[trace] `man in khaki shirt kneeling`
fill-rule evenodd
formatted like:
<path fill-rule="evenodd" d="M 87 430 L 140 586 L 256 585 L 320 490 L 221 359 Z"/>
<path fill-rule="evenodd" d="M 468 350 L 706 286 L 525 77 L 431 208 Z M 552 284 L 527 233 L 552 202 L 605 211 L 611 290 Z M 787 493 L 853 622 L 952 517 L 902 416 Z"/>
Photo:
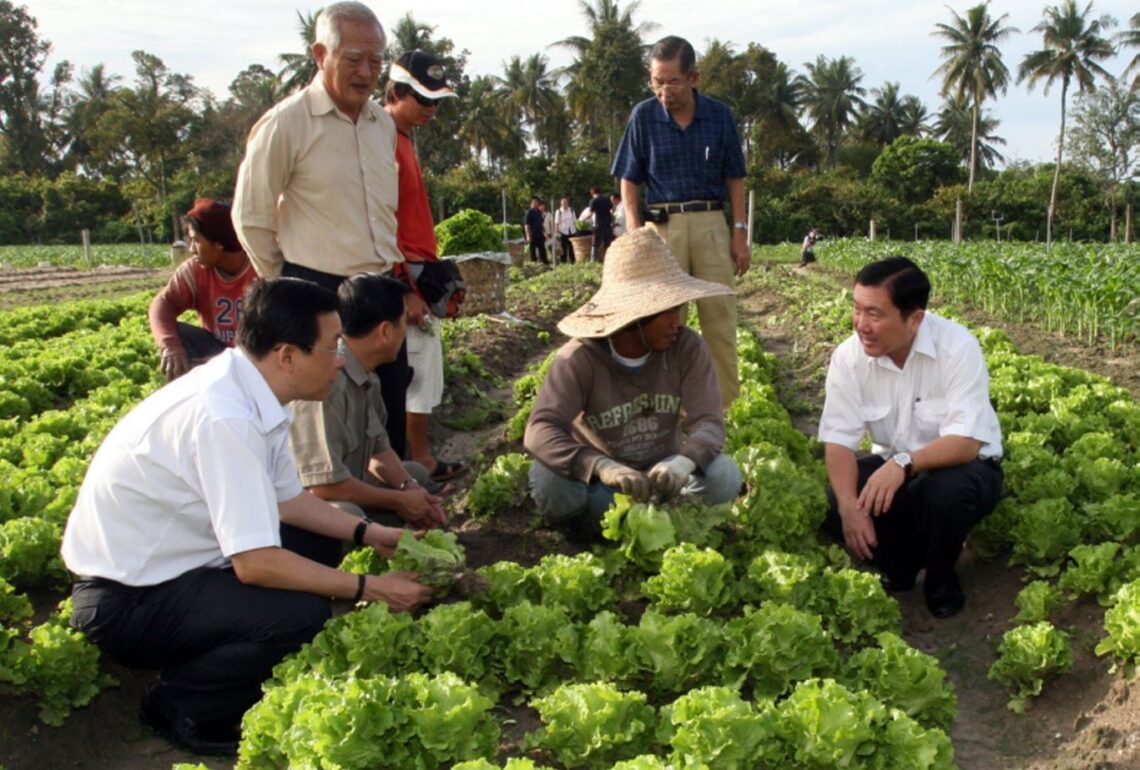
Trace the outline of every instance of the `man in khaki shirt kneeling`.
<path fill-rule="evenodd" d="M 385 409 L 375 368 L 394 359 L 406 335 L 405 301 L 409 288 L 397 280 L 366 272 L 346 279 L 338 289 L 338 308 L 342 323 L 341 346 L 345 364 L 329 395 L 321 401 L 294 402 L 290 439 L 302 485 L 313 494 L 367 520 L 373 515 L 391 524 L 405 523 L 417 528 L 431 528 L 446 524 L 440 498 L 428 491 L 429 475 L 423 465 L 402 462 L 390 445 L 384 427 Z M 297 530 L 283 530 L 283 539 L 318 562 L 337 563 L 341 557 L 341 542 Z"/>

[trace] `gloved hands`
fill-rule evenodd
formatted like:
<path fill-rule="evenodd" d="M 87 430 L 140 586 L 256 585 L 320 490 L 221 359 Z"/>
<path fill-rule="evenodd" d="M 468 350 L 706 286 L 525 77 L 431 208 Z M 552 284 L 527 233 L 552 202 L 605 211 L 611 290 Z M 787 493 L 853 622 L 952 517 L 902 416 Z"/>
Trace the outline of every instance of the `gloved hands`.
<path fill-rule="evenodd" d="M 696 463 L 688 457 L 678 454 L 665 459 L 654 465 L 648 472 L 648 478 L 655 490 L 662 499 L 667 499 L 678 494 L 686 484 L 690 476 L 696 468 Z"/>
<path fill-rule="evenodd" d="M 609 458 L 601 458 L 596 463 L 594 469 L 595 474 L 602 483 L 615 488 L 639 501 L 644 501 L 649 498 L 652 490 L 650 481 L 645 474 Z"/>

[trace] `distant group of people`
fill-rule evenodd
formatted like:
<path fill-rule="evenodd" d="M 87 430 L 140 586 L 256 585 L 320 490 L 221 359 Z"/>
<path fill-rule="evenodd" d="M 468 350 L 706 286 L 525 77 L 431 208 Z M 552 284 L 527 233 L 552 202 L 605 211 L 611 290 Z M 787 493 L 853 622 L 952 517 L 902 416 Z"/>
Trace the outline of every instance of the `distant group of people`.
<path fill-rule="evenodd" d="M 530 261 L 550 265 L 552 260 L 547 257 L 547 245 L 552 244 L 554 253 L 553 264 L 567 264 L 575 261 L 571 238 L 587 234 L 579 231 L 578 220 L 590 223 L 591 248 L 588 261 L 599 262 L 604 260 L 605 251 L 613 240 L 626 232 L 625 213 L 619 193 L 605 194 L 597 187 L 590 187 L 590 199 L 586 207 L 577 216 L 571 207 L 569 197 L 562 197 L 553 217 L 547 212 L 545 203 L 539 196 L 532 196 L 529 207 L 524 218 L 524 234 L 528 249 Z"/>
<path fill-rule="evenodd" d="M 371 101 L 387 40 L 373 11 L 357 2 L 337 2 L 319 13 L 312 52 L 320 72 L 310 85 L 267 112 L 251 131 L 232 210 L 215 200 L 197 200 L 184 219 L 193 253 L 154 302 L 149 315 L 169 384 L 148 397 L 114 428 L 96 453 L 65 530 L 62 553 L 75 579 L 73 625 L 111 656 L 129 665 L 161 669 L 142 703 L 142 719 L 171 741 L 198 753 L 233 753 L 242 719 L 276 662 L 314 637 L 330 616 L 329 598 L 386 603 L 395 611 L 414 611 L 432 598 L 415 574 L 357 575 L 337 569 L 346 542 L 390 555 L 403 531 L 448 526 L 442 500 L 459 468 L 432 456 L 427 421 L 443 390 L 437 306 L 422 287 L 437 252 L 428 200 L 411 136 L 453 94 L 440 59 L 410 50 L 391 66 L 384 107 Z M 725 412 L 738 393 L 734 280 L 750 267 L 743 199 L 744 158 L 728 107 L 699 93 L 695 54 L 689 42 L 671 35 L 651 49 L 649 74 L 653 97 L 635 106 L 614 163 L 621 198 L 592 189 L 593 257 L 604 262 L 600 289 L 558 326 L 571 339 L 560 349 L 538 394 L 522 443 L 531 455 L 530 492 L 543 519 L 577 539 L 593 540 L 615 493 L 658 502 L 689 495 L 717 504 L 742 493 L 742 472 L 725 451 Z M 964 328 L 926 311 L 930 285 L 918 266 L 900 256 L 866 266 L 854 279 L 854 333 L 832 356 L 820 429 L 833 496 L 825 530 L 878 567 L 889 590 L 907 590 L 922 570 L 928 606 L 937 616 L 952 616 L 965 602 L 954 566 L 969 528 L 994 507 L 1001 490 L 1001 434 L 987 395 L 987 375 L 977 342 Z M 552 219 L 536 197 L 526 217 L 532 257 L 545 261 L 545 239 L 556 232 L 565 252 L 577 223 L 566 197 Z M 689 302 L 697 303 L 700 334 L 683 325 Z M 176 321 L 190 307 L 199 311 L 202 330 Z M 875 442 L 871 456 L 856 454 L 865 433 Z M 627 231 L 613 237 L 614 205 Z"/>

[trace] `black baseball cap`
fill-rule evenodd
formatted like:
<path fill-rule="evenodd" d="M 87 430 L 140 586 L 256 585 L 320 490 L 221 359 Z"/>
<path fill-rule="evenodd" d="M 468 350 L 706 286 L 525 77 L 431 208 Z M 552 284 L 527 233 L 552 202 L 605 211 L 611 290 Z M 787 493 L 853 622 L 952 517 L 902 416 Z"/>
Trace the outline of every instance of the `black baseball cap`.
<path fill-rule="evenodd" d="M 390 67 L 389 78 L 392 82 L 403 83 L 409 86 L 420 95 L 426 98 L 435 100 L 458 96 L 447 83 L 443 62 L 438 58 L 424 51 L 416 49 L 405 53 Z"/>

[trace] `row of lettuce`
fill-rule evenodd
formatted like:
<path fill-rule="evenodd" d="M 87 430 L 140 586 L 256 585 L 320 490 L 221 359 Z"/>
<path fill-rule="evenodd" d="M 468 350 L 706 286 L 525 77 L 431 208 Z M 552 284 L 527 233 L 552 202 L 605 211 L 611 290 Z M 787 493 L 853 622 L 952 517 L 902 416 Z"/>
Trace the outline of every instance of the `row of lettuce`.
<path fill-rule="evenodd" d="M 139 294 L 120 301 L 88 301 L 13 310 L 0 314 L 0 672 L 0 686 L 6 691 L 37 696 L 42 721 L 60 725 L 74 706 L 85 705 L 114 680 L 100 669 L 98 650 L 68 626 L 69 600 L 37 624 L 29 591 L 64 589 L 69 581 L 58 554 L 62 530 L 92 453 L 123 413 L 160 384 L 145 312 L 149 295 Z"/>
<path fill-rule="evenodd" d="M 729 446 L 749 481 L 749 494 L 732 506 L 695 512 L 624 503 L 612 509 L 606 531 L 615 546 L 596 556 L 550 557 L 532 569 L 506 562 L 484 568 L 449 590 L 468 593 L 468 603 L 444 604 L 416 621 L 372 608 L 339 618 L 305 651 L 286 661 L 247 721 L 241 766 L 438 767 L 471 760 L 471 767 L 492 767 L 500 729 L 493 711 L 499 702 L 530 702 L 544 725 L 521 740 L 534 759 L 574 767 L 657 767 L 669 762 L 717 767 L 951 767 L 954 759 L 944 732 L 953 719 L 953 695 L 935 661 L 898 640 L 898 610 L 870 575 L 849 569 L 843 552 L 818 545 L 815 535 L 825 504 L 825 478 L 814 444 L 794 429 L 772 386 L 774 360 L 745 332 L 740 333 L 744 394 L 728 413 Z M 1137 449 L 1140 415 L 1129 395 L 1095 376 L 1017 355 L 1002 334 L 982 331 L 1006 435 L 1009 497 L 973 538 L 975 548 L 993 555 L 1009 551 L 1038 578 L 1018 598 L 1021 625 L 1005 636 L 991 676 L 1009 688 L 1016 708 L 1071 659 L 1068 638 L 1048 620 L 1064 602 L 1092 593 L 1109 605 L 1099 650 L 1126 664 L 1140 659 L 1140 577 Z M 66 583 L 58 555 L 59 530 L 91 452 L 121 413 L 156 384 L 141 296 L 122 303 L 90 303 L 43 342 L 17 341 L 0 358 L 0 378 L 29 377 L 24 361 L 68 357 L 70 374 L 49 381 L 49 408 L 6 415 L 0 423 L 0 558 L 0 679 L 9 689 L 39 694 L 43 720 L 56 724 L 108 683 L 94 649 L 66 627 L 66 607 L 44 623 L 32 626 L 26 590 Z M 522 499 L 527 459 L 508 453 L 478 479 L 468 502 L 473 513 L 485 517 Z M 818 292 L 801 310 L 837 339 L 848 330 L 846 296 Z M 542 371 L 518 381 L 519 430 Z M 348 566 L 372 571 L 387 567 L 356 553 Z M 453 731 L 440 726 L 442 713 L 468 727 Z M 459 560 L 454 540 L 435 544 Z M 387 747 L 379 760 L 364 745 Z"/>
<path fill-rule="evenodd" d="M 1056 243 L 1050 251 L 1041 244 L 1005 242 L 968 242 L 958 245 L 943 241 L 900 242 L 845 239 L 815 247 L 824 263 L 854 272 L 870 261 L 895 253 L 911 257 L 928 273 L 940 301 L 964 302 L 1009 320 L 1035 323 L 1048 331 L 1113 348 L 1140 345 L 1140 245 Z"/>
<path fill-rule="evenodd" d="M 591 553 L 547 555 L 531 568 L 506 560 L 464 573 L 462 548 L 450 533 L 433 534 L 415 547 L 402 545 L 390 564 L 359 550 L 346 557 L 346 568 L 369 571 L 412 568 L 438 578 L 441 603 L 416 620 L 375 605 L 334 619 L 313 642 L 278 666 L 261 702 L 245 715 L 238 767 L 499 767 L 549 767 L 578 768 L 701 766 L 713 768 L 796 767 L 952 768 L 955 762 L 947 731 L 956 714 L 956 697 L 937 661 L 901 640 L 899 608 L 870 573 L 852 569 L 843 549 L 822 546 L 814 536 L 826 507 L 825 476 L 813 443 L 794 429 L 771 384 L 776 360 L 762 352 L 752 334 L 742 330 L 738 337 L 743 369 L 743 394 L 728 414 L 729 449 L 739 461 L 750 491 L 734 504 L 712 507 L 686 502 L 662 506 L 620 498 L 606 516 L 604 533 L 610 544 Z M 528 462 L 522 454 L 505 454 L 476 480 L 468 504 L 482 518 L 522 500 Z M 503 706 L 524 706 L 538 726 L 520 733 L 513 720 L 498 718 Z M 516 389 L 524 412 L 535 382 L 524 377 Z M 499 757 L 504 745 L 525 756 Z"/>
<path fill-rule="evenodd" d="M 990 374 L 990 394 L 1002 424 L 1004 443 L 1005 496 L 997 509 L 970 534 L 970 548 L 983 558 L 1009 558 L 1010 565 L 1022 570 L 1027 584 L 1011 609 L 1013 627 L 998 646 L 999 660 L 991 675 L 1011 688 L 1010 708 L 1022 711 L 1028 698 L 1039 693 L 1047 676 L 1069 670 L 1073 661 L 1070 635 L 1055 625 L 1073 603 L 1093 596 L 1105 609 L 1104 634 L 1092 651 L 1130 669 L 1140 658 L 1140 407 L 1128 391 L 1091 372 L 1048 363 L 1039 356 L 1018 354 L 1005 332 L 989 328 L 973 329 L 982 344 Z M 850 333 L 850 292 L 837 290 L 827 277 L 802 276 L 795 282 L 768 281 L 772 287 L 794 297 L 795 317 L 782 320 L 797 324 L 806 319 L 819 334 L 819 344 L 828 349 Z M 845 243 L 853 267 L 886 252 L 881 244 L 859 247 Z M 975 280 L 956 269 L 940 274 L 945 282 Z M 1037 668 L 1032 677 L 1013 676 L 1011 668 Z M 925 250 L 919 257 L 924 270 L 930 268 Z M 934 249 L 950 247 L 922 244 Z"/>

